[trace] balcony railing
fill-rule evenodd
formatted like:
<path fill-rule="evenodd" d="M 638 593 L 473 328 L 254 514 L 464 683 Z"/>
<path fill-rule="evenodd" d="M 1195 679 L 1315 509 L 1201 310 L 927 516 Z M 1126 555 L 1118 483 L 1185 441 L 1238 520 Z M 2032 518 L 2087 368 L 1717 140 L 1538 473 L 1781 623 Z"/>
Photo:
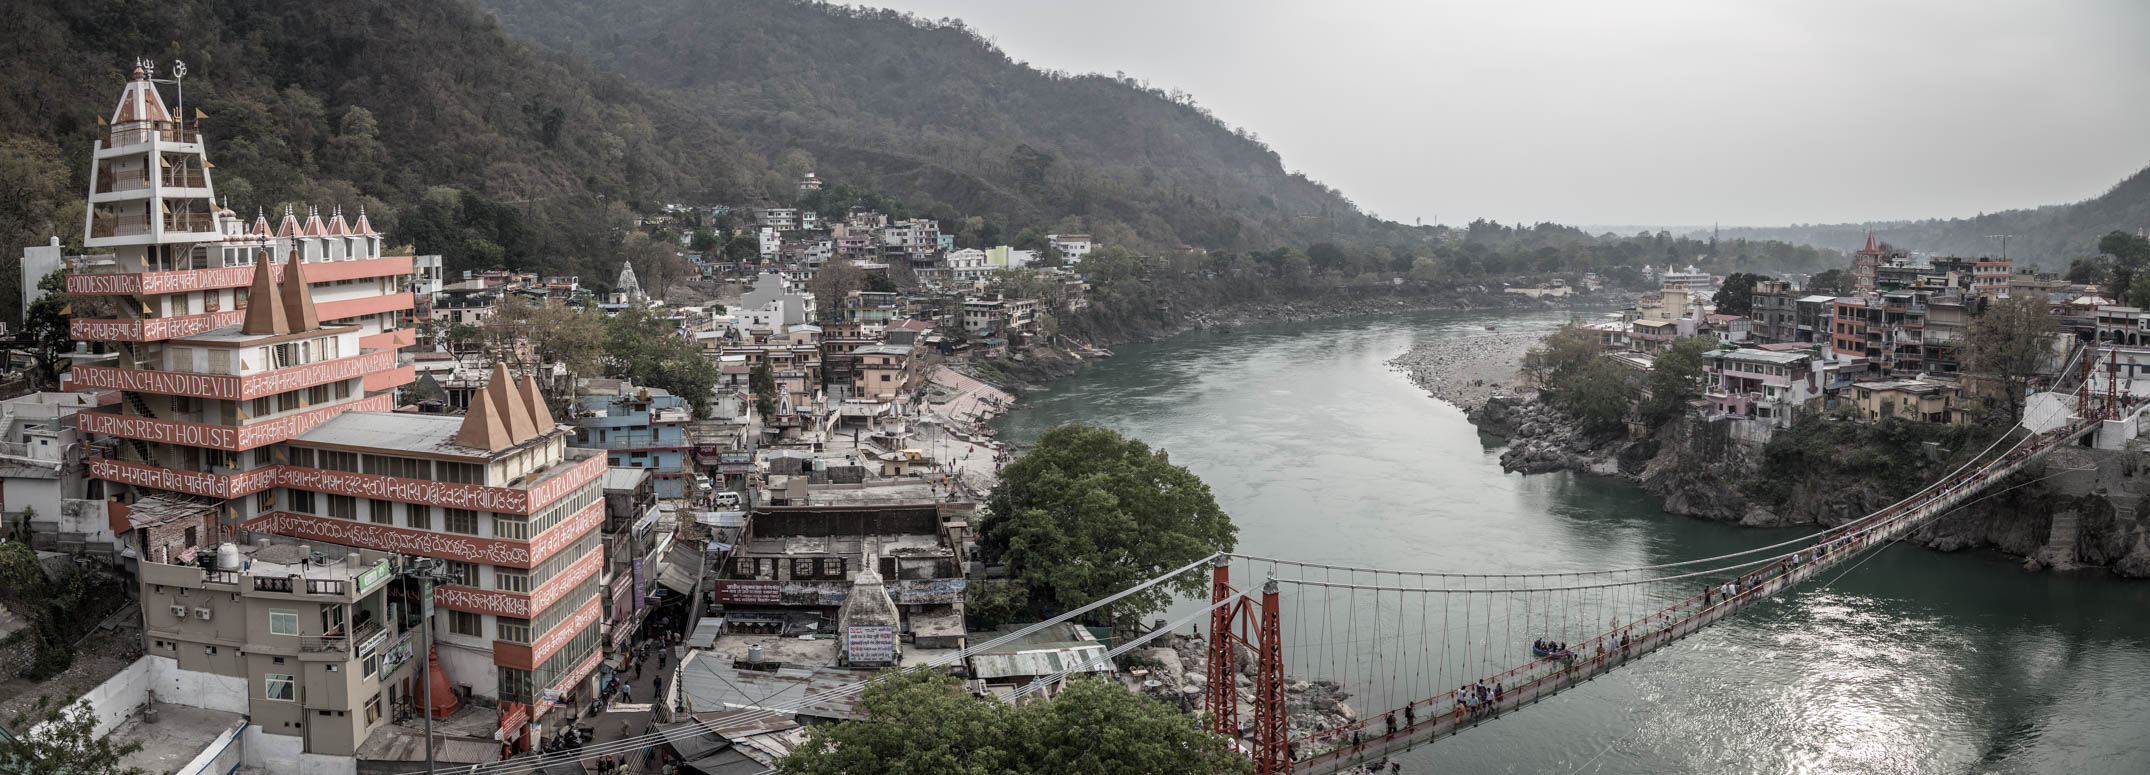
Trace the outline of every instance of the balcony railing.
<path fill-rule="evenodd" d="M 96 193 L 109 193 L 131 191 L 149 188 L 149 179 L 145 176 L 120 176 L 101 178 Z"/>
<path fill-rule="evenodd" d="M 255 576 L 254 581 L 254 587 L 255 591 L 290 593 L 294 590 L 294 580 L 298 577 L 277 577 Z"/>
<path fill-rule="evenodd" d="M 205 176 L 201 170 L 191 169 L 176 169 L 165 172 L 162 182 L 165 187 L 201 188 L 205 186 Z"/>
<path fill-rule="evenodd" d="M 208 232 L 214 230 L 214 218 L 212 214 L 204 213 L 167 213 L 164 218 L 164 227 L 166 231 L 190 232 Z"/>
<path fill-rule="evenodd" d="M 107 136 L 107 147 L 112 148 L 141 143 L 149 142 L 153 133 L 161 133 L 161 139 L 167 142 L 190 143 L 199 141 L 199 131 L 174 121 L 132 121 L 113 125 Z"/>

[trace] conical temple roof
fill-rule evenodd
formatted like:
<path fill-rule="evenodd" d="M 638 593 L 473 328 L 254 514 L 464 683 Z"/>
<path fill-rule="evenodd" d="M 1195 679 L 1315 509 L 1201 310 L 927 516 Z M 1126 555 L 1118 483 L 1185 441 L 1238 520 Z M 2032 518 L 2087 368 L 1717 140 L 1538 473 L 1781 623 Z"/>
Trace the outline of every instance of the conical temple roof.
<path fill-rule="evenodd" d="M 505 364 L 496 364 L 485 388 L 475 393 L 455 440 L 460 445 L 494 451 L 498 451 L 530 439 L 552 429 L 550 424 L 540 428 L 523 394 L 516 386 Z M 535 388 L 534 381 L 528 387 Z"/>
<path fill-rule="evenodd" d="M 286 307 L 280 298 L 279 285 L 274 276 L 271 253 L 262 250 L 258 255 L 253 278 L 249 289 L 247 306 L 241 332 L 250 335 L 267 335 L 289 333 L 291 328 Z"/>
<path fill-rule="evenodd" d="M 547 407 L 534 375 L 526 373 L 520 385 L 520 397 L 527 408 L 538 433 L 542 433 L 552 430 L 556 425 Z"/>
<path fill-rule="evenodd" d="M 283 281 L 281 302 L 290 325 L 289 331 L 308 331 L 321 327 L 311 293 L 310 285 L 305 278 L 300 253 L 295 250 L 290 252 Z"/>

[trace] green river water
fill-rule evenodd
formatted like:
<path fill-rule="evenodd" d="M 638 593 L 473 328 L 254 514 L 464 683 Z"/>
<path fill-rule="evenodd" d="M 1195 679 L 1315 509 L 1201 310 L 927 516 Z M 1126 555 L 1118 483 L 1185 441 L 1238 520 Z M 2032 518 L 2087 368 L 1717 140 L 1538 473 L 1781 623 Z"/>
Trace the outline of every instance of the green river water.
<path fill-rule="evenodd" d="M 2025 573 L 2009 558 L 1986 553 L 1943 554 L 1900 544 L 1883 550 L 1831 585 L 1772 602 L 1578 689 L 1400 757 L 1405 773 L 2150 773 L 2150 583 L 2114 580 L 2098 570 L 2069 575 Z M 1075 421 L 1104 425 L 1147 441 L 1203 477 L 1240 528 L 1240 552 L 1337 565 L 1459 572 L 1632 567 L 1712 556 L 1795 538 L 1801 531 L 1747 529 L 1663 514 L 1651 498 L 1625 482 L 1566 474 L 1511 476 L 1457 408 L 1429 397 L 1383 364 L 1421 338 L 1553 328 L 1566 313 L 1428 313 L 1404 316 L 1268 326 L 1133 345 L 1038 394 L 1000 422 L 1005 437 L 1023 443 L 1050 426 Z M 1292 673 L 1323 678 L 1317 658 L 1294 655 Z"/>

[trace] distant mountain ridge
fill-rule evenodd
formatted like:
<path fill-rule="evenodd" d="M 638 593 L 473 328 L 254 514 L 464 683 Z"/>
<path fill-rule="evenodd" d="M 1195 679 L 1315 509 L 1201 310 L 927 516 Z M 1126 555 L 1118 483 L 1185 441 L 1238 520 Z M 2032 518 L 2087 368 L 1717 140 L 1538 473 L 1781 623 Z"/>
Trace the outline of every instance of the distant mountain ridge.
<path fill-rule="evenodd" d="M 938 202 L 963 215 L 991 217 L 1007 225 L 1090 232 L 1109 242 L 1238 250 L 1399 235 L 1406 227 L 1369 218 L 1341 193 L 1286 169 L 1277 153 L 1246 133 L 1224 125 L 1183 94 L 1152 89 L 1132 79 L 1039 71 L 1013 59 L 957 21 L 931 21 L 899 13 L 792 0 L 478 0 L 496 12 L 504 28 L 666 94 L 774 161 L 759 192 L 774 201 L 787 199 L 794 176 L 807 172 L 899 198 L 916 211 Z"/>
<path fill-rule="evenodd" d="M 1969 218 L 1759 227 L 1724 228 L 1723 236 L 1778 240 L 1846 251 L 1859 249 L 1870 231 L 1896 247 L 1935 254 L 1968 256 L 1999 255 L 2003 245 L 1993 235 L 2009 235 L 2006 253 L 2020 264 L 2036 264 L 2050 271 L 2064 271 L 2072 258 L 2095 255 L 2097 239 L 2114 230 L 2133 232 L 2150 226 L 2150 167 L 2132 174 L 2099 196 L 2076 203 L 1986 213 Z"/>

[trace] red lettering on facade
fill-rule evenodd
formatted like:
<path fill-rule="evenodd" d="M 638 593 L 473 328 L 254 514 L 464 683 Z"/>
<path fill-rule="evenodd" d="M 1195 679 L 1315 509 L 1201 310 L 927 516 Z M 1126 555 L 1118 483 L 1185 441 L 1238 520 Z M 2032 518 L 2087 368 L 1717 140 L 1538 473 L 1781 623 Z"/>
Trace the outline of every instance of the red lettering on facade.
<path fill-rule="evenodd" d="M 526 516 L 602 476 L 606 460 L 599 454 L 527 490 L 452 483 L 335 471 L 287 465 L 266 466 L 231 476 L 190 472 L 94 456 L 89 461 L 91 476 L 102 480 L 221 498 L 241 497 L 279 486 L 327 493 Z"/>
<path fill-rule="evenodd" d="M 346 411 L 387 411 L 393 409 L 393 395 L 381 394 L 246 426 L 218 425 L 88 411 L 77 413 L 78 428 L 84 432 L 162 443 L 236 451 L 241 451 L 288 440 Z"/>

